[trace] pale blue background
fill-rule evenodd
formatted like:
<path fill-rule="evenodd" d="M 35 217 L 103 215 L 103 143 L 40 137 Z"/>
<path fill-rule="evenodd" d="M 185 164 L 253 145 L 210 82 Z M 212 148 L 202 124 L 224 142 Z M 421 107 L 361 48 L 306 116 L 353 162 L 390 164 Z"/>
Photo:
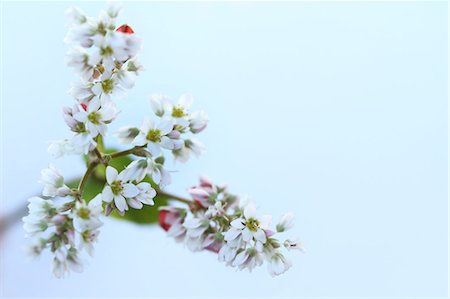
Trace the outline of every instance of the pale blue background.
<path fill-rule="evenodd" d="M 297 222 L 293 234 L 300 236 L 308 250 L 306 254 L 291 254 L 295 266 L 282 277 L 271 278 L 263 267 L 252 274 L 234 271 L 215 261 L 215 256 L 209 253 L 193 254 L 170 240 L 159 227 L 138 227 L 124 222 L 108 221 L 103 228 L 95 259 L 89 261 L 84 274 L 57 281 L 49 275 L 50 255 L 44 255 L 38 262 L 26 263 L 21 249 L 24 243 L 22 228 L 18 225 L 6 236 L 1 267 L 2 295 L 7 296 L 205 296 L 342 296 L 386 297 L 393 296 L 447 296 L 447 216 L 447 4 L 443 2 L 393 2 L 365 3 L 351 2 L 219 3 L 135 2 L 126 4 L 122 20 L 130 24 L 144 40 L 145 46 L 140 57 L 147 69 L 127 98 L 119 103 L 123 111 L 114 126 L 137 123 L 150 112 L 147 95 L 160 92 L 175 96 L 189 90 L 196 98 L 195 108 L 208 110 L 211 121 L 207 131 L 199 136 L 209 150 L 201 159 L 171 168 L 180 170 L 173 175 L 175 182 L 169 190 L 186 196 L 185 188 L 196 183 L 197 175 L 207 174 L 218 182 L 227 182 L 235 193 L 251 195 L 264 212 L 278 215 L 290 209 L 297 215 Z M 51 161 L 46 152 L 46 141 L 69 136 L 59 111 L 72 100 L 66 93 L 73 75 L 64 65 L 65 10 L 71 3 L 11 3 L 3 3 L 3 110 L 2 212 L 11 211 L 40 189 L 37 180 L 40 170 Z M 79 175 L 84 167 L 77 157 L 53 161 L 69 177 Z M 78 5 L 91 14 L 96 14 L 103 4 L 88 2 Z"/>

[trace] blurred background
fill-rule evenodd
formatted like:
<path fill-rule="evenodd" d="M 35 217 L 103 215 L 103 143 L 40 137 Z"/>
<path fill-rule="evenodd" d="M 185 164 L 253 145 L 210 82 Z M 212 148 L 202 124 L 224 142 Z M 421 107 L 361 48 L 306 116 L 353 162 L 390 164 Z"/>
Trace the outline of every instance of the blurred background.
<path fill-rule="evenodd" d="M 204 108 L 210 115 L 210 126 L 198 138 L 208 147 L 205 155 L 184 165 L 170 163 L 174 182 L 167 190 L 186 197 L 186 187 L 196 184 L 199 175 L 206 174 L 218 183 L 228 183 L 232 192 L 249 195 L 260 207 L 261 212 L 275 215 L 275 220 L 286 211 L 293 211 L 297 218 L 292 234 L 302 238 L 307 254 L 292 253 L 294 268 L 278 278 L 270 277 L 264 266 L 251 273 L 235 271 L 217 262 L 214 254 L 208 252 L 192 253 L 166 236 L 158 226 L 143 226 L 106 218 L 94 259 L 88 259 L 84 272 L 59 281 L 50 274 L 51 258 L 48 253 L 29 263 L 23 252 L 25 241 L 21 223 L 14 224 L 3 236 L 1 243 L 1 295 L 5 297 L 82 297 L 86 296 L 207 297 L 348 297 L 447 297 L 448 233 L 447 174 L 447 79 L 447 2 L 360 2 L 126 2 L 121 20 L 129 24 L 145 41 L 140 58 L 146 69 L 126 98 L 118 103 L 122 112 L 109 132 L 127 124 L 140 124 L 143 117 L 151 113 L 147 98 L 155 92 L 176 97 L 187 91 L 195 96 L 194 110 Z M 8 215 L 24 205 L 27 198 L 41 191 L 37 182 L 41 169 L 53 162 L 70 179 L 85 171 L 79 156 L 53 160 L 47 154 L 47 141 L 71 136 L 61 117 L 61 107 L 73 103 L 67 91 L 75 75 L 64 64 L 65 9 L 75 4 L 68 2 L 3 2 L 2 27 L 2 172 L 1 215 Z M 101 2 L 74 3 L 90 15 L 95 15 L 107 5 Z M 117 146 L 111 134 L 106 144 Z"/>

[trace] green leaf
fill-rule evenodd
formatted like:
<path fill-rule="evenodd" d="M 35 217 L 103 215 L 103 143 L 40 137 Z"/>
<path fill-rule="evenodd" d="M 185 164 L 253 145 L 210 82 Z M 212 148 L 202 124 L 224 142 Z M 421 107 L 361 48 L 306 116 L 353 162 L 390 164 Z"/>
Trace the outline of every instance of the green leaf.
<path fill-rule="evenodd" d="M 134 209 L 130 207 L 128 211 L 126 211 L 124 216 L 119 215 L 116 211 L 112 212 L 109 217 L 112 217 L 120 220 L 124 220 L 140 224 L 154 224 L 158 222 L 158 207 L 167 205 L 168 201 L 167 196 L 158 194 L 159 188 L 149 177 L 145 177 L 143 181 L 150 183 L 157 192 L 155 199 L 154 197 L 155 206 L 144 205 L 142 209 Z M 106 167 L 103 165 L 98 165 L 86 184 L 83 193 L 83 199 L 89 201 L 94 198 L 97 194 L 101 193 L 105 184 L 106 178 Z M 117 169 L 119 172 L 125 168 L 129 163 L 133 161 L 129 156 L 122 156 L 114 159 L 110 161 L 109 165 Z M 68 182 L 69 187 L 73 188 L 77 187 L 79 180 Z M 109 153 L 117 152 L 113 149 L 109 149 L 104 152 Z"/>

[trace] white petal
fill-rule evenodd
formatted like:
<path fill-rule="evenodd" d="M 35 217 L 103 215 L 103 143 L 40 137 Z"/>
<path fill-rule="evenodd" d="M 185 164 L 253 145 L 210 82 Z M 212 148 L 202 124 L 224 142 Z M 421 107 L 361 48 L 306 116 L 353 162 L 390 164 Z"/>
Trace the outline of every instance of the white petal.
<path fill-rule="evenodd" d="M 260 243 L 265 243 L 266 241 L 266 237 L 265 232 L 261 229 L 259 229 L 254 235 L 254 237 L 256 240 L 262 242 Z"/>
<path fill-rule="evenodd" d="M 247 242 L 248 242 L 252 239 L 253 235 L 253 233 L 247 228 L 245 228 L 242 232 L 242 239 Z"/>
<path fill-rule="evenodd" d="M 171 121 L 162 121 L 158 126 L 159 131 L 160 129 L 161 135 L 165 135 L 169 133 L 173 130 L 173 122 Z"/>
<path fill-rule="evenodd" d="M 102 200 L 108 203 L 112 201 L 113 197 L 114 197 L 113 194 L 111 187 L 108 185 L 104 187 L 102 194 Z"/>
<path fill-rule="evenodd" d="M 151 142 L 149 142 L 147 146 L 148 149 L 150 153 L 154 156 L 158 156 L 161 152 L 160 146 L 158 144 Z"/>
<path fill-rule="evenodd" d="M 248 203 L 244 209 L 244 215 L 247 219 L 252 218 L 256 218 L 257 214 L 256 212 L 256 208 L 253 203 Z"/>
<path fill-rule="evenodd" d="M 128 184 L 124 184 L 123 187 L 122 193 L 124 197 L 131 198 L 137 196 L 139 193 L 139 189 L 134 185 L 130 183 L 126 183 Z"/>
<path fill-rule="evenodd" d="M 238 229 L 243 229 L 245 226 L 244 222 L 243 224 L 243 219 L 241 218 L 237 218 L 239 219 L 236 219 L 231 222 L 231 226 Z"/>
<path fill-rule="evenodd" d="M 128 209 L 128 207 L 125 198 L 121 195 L 118 195 L 114 196 L 114 202 L 117 208 L 120 212 L 122 212 Z"/>
<path fill-rule="evenodd" d="M 113 167 L 109 166 L 106 169 L 106 177 L 108 184 L 112 184 L 116 179 L 118 175 L 118 171 Z"/>

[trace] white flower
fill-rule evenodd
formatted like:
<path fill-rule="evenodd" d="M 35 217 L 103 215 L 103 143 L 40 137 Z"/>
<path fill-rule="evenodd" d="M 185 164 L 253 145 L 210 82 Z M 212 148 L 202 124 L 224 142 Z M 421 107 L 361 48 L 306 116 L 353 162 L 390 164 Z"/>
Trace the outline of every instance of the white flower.
<path fill-rule="evenodd" d="M 72 107 L 63 107 L 63 116 L 64 120 L 69 127 L 72 131 L 78 133 L 83 132 L 85 131 L 85 127 L 84 123 L 77 121 L 74 117 L 80 110 L 77 104 Z"/>
<path fill-rule="evenodd" d="M 39 182 L 43 184 L 44 186 L 42 193 L 43 196 L 53 197 L 56 196 L 60 196 L 62 197 L 67 195 L 71 192 L 69 187 L 64 184 L 64 178 L 59 172 L 53 165 L 49 165 L 49 168 L 43 169 L 41 172 L 41 177 Z"/>
<path fill-rule="evenodd" d="M 293 220 L 294 218 L 294 217 L 293 213 L 286 213 L 281 217 L 280 221 L 276 226 L 277 232 L 283 232 L 292 228 L 294 224 Z"/>
<path fill-rule="evenodd" d="M 69 148 L 70 149 L 68 153 L 71 154 L 86 154 L 91 150 L 95 148 L 97 144 L 90 133 L 88 132 L 81 132 L 83 133 L 78 133 L 74 135 L 70 141 Z"/>
<path fill-rule="evenodd" d="M 82 272 L 83 266 L 78 256 L 77 250 L 73 246 L 68 249 L 64 247 L 59 247 L 55 252 L 55 256 L 53 260 L 53 273 L 55 277 L 60 278 L 64 277 L 65 273 L 71 270 L 77 272 Z"/>
<path fill-rule="evenodd" d="M 268 269 L 269 273 L 273 276 L 279 275 L 287 271 L 292 265 L 293 264 L 280 253 L 278 252 L 269 257 L 268 260 Z"/>
<path fill-rule="evenodd" d="M 135 181 L 139 182 L 143 180 L 147 174 L 149 175 L 155 183 L 159 185 L 160 188 L 164 188 L 166 186 L 171 183 L 171 178 L 170 174 L 163 166 L 163 165 L 157 162 L 158 158 L 155 159 L 151 158 L 136 160 L 130 163 L 123 172 L 125 172 L 130 181 Z"/>
<path fill-rule="evenodd" d="M 94 247 L 93 242 L 94 244 L 97 240 L 100 232 L 99 230 L 90 230 L 88 229 L 81 232 L 80 233 L 80 243 L 79 248 L 80 250 L 85 249 L 92 258 L 94 251 Z"/>
<path fill-rule="evenodd" d="M 106 174 L 107 184 L 104 188 L 102 193 L 102 197 L 103 201 L 109 203 L 113 201 L 118 210 L 121 212 L 128 210 L 128 206 L 127 201 L 132 199 L 138 195 L 140 191 L 134 184 L 128 183 L 128 179 L 125 174 L 127 173 L 123 171 L 119 174 L 115 168 L 108 166 L 106 169 Z"/>
<path fill-rule="evenodd" d="M 170 100 L 167 96 L 161 95 L 151 95 L 149 99 L 150 104 L 153 111 L 158 117 L 163 117 L 165 113 L 165 103 L 170 101 Z"/>
<path fill-rule="evenodd" d="M 123 62 L 130 58 L 134 57 L 141 48 L 141 39 L 134 34 L 130 34 L 112 31 L 103 36 L 98 36 L 94 37 L 94 44 L 98 47 L 90 57 L 89 60 L 89 64 L 94 65 L 100 64 L 104 65 L 107 71 L 112 71 L 116 66 L 114 61 Z"/>
<path fill-rule="evenodd" d="M 195 134 L 199 133 L 204 130 L 207 126 L 208 122 L 208 115 L 203 111 L 199 111 L 191 114 L 188 119 L 189 121 L 189 127 L 191 132 Z"/>
<path fill-rule="evenodd" d="M 63 140 L 59 140 L 51 141 L 49 145 L 48 150 L 49 154 L 54 158 L 59 158 L 65 155 L 73 153 L 73 149 L 71 140 L 65 139 Z"/>
<path fill-rule="evenodd" d="M 29 212 L 27 216 L 22 218 L 24 224 L 24 228 L 28 235 L 32 236 L 37 234 L 37 233 L 45 231 L 51 224 L 50 222 L 52 217 L 54 217 L 57 213 L 57 208 L 51 200 L 46 200 L 39 197 L 33 197 L 29 199 L 29 204 L 28 206 Z"/>
<path fill-rule="evenodd" d="M 218 253 L 218 257 L 219 261 L 227 263 L 225 264 L 227 265 L 231 265 L 237 254 L 238 248 L 236 247 L 231 246 L 228 244 L 226 244 L 222 246 Z"/>
<path fill-rule="evenodd" d="M 175 149 L 181 146 L 181 143 L 166 136 L 172 131 L 173 127 L 173 121 L 163 120 L 157 127 L 149 118 L 145 118 L 142 125 L 140 129 L 140 133 L 136 137 L 132 143 L 136 146 L 142 146 L 147 145 L 148 149 L 153 156 L 158 156 L 161 152 L 161 147 L 171 150 Z"/>
<path fill-rule="evenodd" d="M 66 14 L 71 24 L 70 28 L 65 37 L 64 40 L 67 44 L 76 44 L 82 46 L 80 47 L 88 48 L 93 45 L 93 41 L 92 37 L 96 32 L 96 25 L 94 21 L 78 9 L 73 7 L 72 7 L 67 10 Z"/>
<path fill-rule="evenodd" d="M 38 237 L 33 237 L 30 242 L 26 245 L 25 249 L 27 256 L 34 258 L 40 255 L 42 251 L 45 247 L 47 242 L 45 239 Z"/>
<path fill-rule="evenodd" d="M 92 83 L 80 82 L 76 82 L 72 83 L 72 85 L 68 92 L 72 96 L 76 99 L 81 103 L 86 103 L 92 99 L 95 95 L 92 89 L 93 85 Z"/>
<path fill-rule="evenodd" d="M 95 81 L 92 86 L 92 91 L 94 95 L 98 97 L 102 100 L 110 100 L 113 98 L 123 98 L 125 92 L 124 88 L 120 85 L 117 77 L 112 75 L 111 71 L 105 71 L 101 76 L 99 81 Z"/>
<path fill-rule="evenodd" d="M 209 220 L 201 215 L 197 215 L 196 217 L 186 218 L 183 224 L 183 225 L 186 229 L 186 234 L 188 237 L 195 238 L 202 236 L 209 227 Z"/>
<path fill-rule="evenodd" d="M 119 140 L 120 143 L 125 144 L 129 144 L 133 142 L 133 141 L 139 133 L 139 129 L 134 127 L 128 126 L 126 127 L 122 127 L 117 131 L 114 134 Z"/>
<path fill-rule="evenodd" d="M 201 143 L 198 141 L 194 139 L 186 139 L 182 144 L 181 148 L 173 150 L 172 152 L 174 157 L 176 161 L 181 161 L 179 162 L 183 163 L 187 162 L 191 155 L 193 155 L 197 158 L 201 155 L 202 155 L 205 150 L 205 146 Z"/>
<path fill-rule="evenodd" d="M 223 203 L 220 201 L 215 201 L 217 202 L 213 205 L 208 206 L 208 208 L 205 214 L 206 217 L 216 217 L 217 215 L 221 215 L 225 214 L 225 211 Z"/>
<path fill-rule="evenodd" d="M 263 264 L 264 259 L 262 254 L 255 248 L 251 247 L 251 248 L 246 249 L 236 255 L 236 256 L 232 263 L 232 266 L 237 267 L 241 270 L 245 268 L 249 270 L 251 272 L 255 267 L 260 266 Z"/>
<path fill-rule="evenodd" d="M 98 228 L 104 224 L 100 221 L 99 217 L 103 210 L 101 194 L 99 194 L 87 204 L 84 200 L 82 201 L 77 201 L 73 210 L 72 210 L 74 226 L 78 232 L 82 232 L 86 230 L 94 230 Z"/>
<path fill-rule="evenodd" d="M 75 119 L 80 122 L 85 123 L 88 130 L 92 137 L 95 137 L 99 134 L 105 137 L 107 126 L 107 124 L 114 120 L 118 113 L 117 109 L 112 101 L 102 101 L 98 98 L 93 98 L 88 104 L 86 110 L 82 109 L 77 113 L 74 116 Z"/>
<path fill-rule="evenodd" d="M 284 243 L 283 242 L 284 247 L 285 247 L 289 250 L 294 249 L 292 250 L 297 250 L 304 251 L 303 243 L 297 238 L 295 239 L 286 239 Z"/>
<path fill-rule="evenodd" d="M 127 199 L 128 204 L 133 208 L 137 209 L 141 209 L 143 206 L 143 204 L 151 205 L 155 205 L 153 199 L 156 195 L 156 191 L 152 188 L 150 184 L 146 182 L 142 182 L 136 185 L 139 191 L 138 195 L 133 198 L 129 199 Z"/>
<path fill-rule="evenodd" d="M 94 65 L 89 64 L 89 53 L 83 48 L 76 47 L 69 50 L 66 55 L 66 63 L 69 67 L 73 67 L 80 75 L 83 80 L 88 81 L 93 77 L 94 73 Z"/>
<path fill-rule="evenodd" d="M 248 203 L 244 208 L 242 217 L 236 219 L 231 222 L 231 227 L 224 235 L 226 241 L 231 241 L 235 239 L 240 236 L 242 236 L 242 241 L 249 242 L 253 239 L 263 244 L 266 242 L 266 235 L 265 230 L 268 226 L 270 222 L 270 216 L 265 216 L 261 217 L 257 215 L 256 208 L 252 203 Z"/>

